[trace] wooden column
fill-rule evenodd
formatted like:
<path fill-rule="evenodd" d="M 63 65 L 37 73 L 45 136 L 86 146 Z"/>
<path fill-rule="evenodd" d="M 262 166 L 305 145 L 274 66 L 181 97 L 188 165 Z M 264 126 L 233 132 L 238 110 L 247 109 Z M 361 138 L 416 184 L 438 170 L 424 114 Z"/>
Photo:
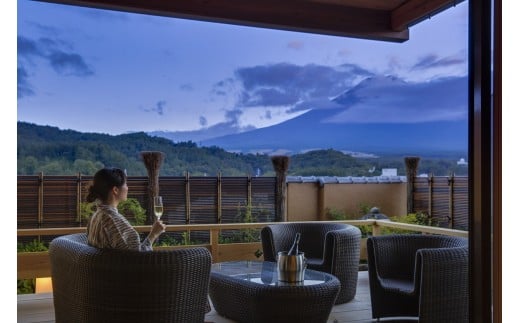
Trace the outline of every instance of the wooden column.
<path fill-rule="evenodd" d="M 286 176 L 289 164 L 289 156 L 272 156 L 271 159 L 276 175 L 276 206 L 275 221 L 280 222 L 287 222 L 286 205 L 287 202 L 286 197 L 287 191 L 286 180 Z"/>
<path fill-rule="evenodd" d="M 81 172 L 78 172 L 76 184 L 76 221 L 80 227 L 82 226 L 82 222 L 81 209 L 82 196 L 81 187 L 82 177 Z"/>
<path fill-rule="evenodd" d="M 39 183 L 38 190 L 38 213 L 37 218 L 38 228 L 41 228 L 43 223 L 43 204 L 44 184 L 44 177 L 43 172 L 39 172 L 38 185 Z M 40 238 L 40 236 L 38 236 L 38 241 Z"/>
<path fill-rule="evenodd" d="M 452 172 L 449 177 L 448 180 L 449 193 L 448 200 L 449 198 L 448 211 L 448 218 L 449 228 L 453 230 L 454 224 L 454 196 L 455 192 L 454 188 L 455 182 L 455 174 Z"/>
<path fill-rule="evenodd" d="M 406 174 L 407 180 L 407 214 L 414 213 L 414 199 L 413 194 L 414 180 L 417 174 L 417 171 L 420 159 L 419 157 L 405 157 Z"/>
<path fill-rule="evenodd" d="M 143 161 L 147 170 L 148 176 L 148 187 L 147 220 L 147 224 L 152 224 L 155 220 L 153 209 L 153 196 L 159 196 L 159 171 L 163 161 L 165 157 L 165 154 L 159 151 L 142 151 L 140 154 L 141 158 Z"/>

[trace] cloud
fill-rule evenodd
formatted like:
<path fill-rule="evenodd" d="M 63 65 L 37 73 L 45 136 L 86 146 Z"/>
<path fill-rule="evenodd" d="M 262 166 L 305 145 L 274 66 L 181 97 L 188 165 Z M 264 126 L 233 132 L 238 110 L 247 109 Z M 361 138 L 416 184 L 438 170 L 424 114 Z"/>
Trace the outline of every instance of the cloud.
<path fill-rule="evenodd" d="M 236 91 L 237 93 L 235 82 L 236 81 L 232 78 L 226 78 L 226 79 L 219 81 L 213 85 L 213 87 L 211 93 L 213 96 L 220 97 L 226 97 L 230 95 L 235 95 Z"/>
<path fill-rule="evenodd" d="M 30 77 L 29 68 L 32 72 L 36 64 L 36 59 L 42 60 L 52 68 L 58 75 L 68 76 L 87 77 L 93 75 L 94 71 L 85 61 L 81 55 L 70 50 L 71 46 L 67 43 L 60 40 L 48 38 L 40 38 L 37 41 L 23 36 L 17 36 L 18 69 L 17 88 L 18 86 L 18 98 L 22 98 L 29 95 L 34 95 L 30 81 Z"/>
<path fill-rule="evenodd" d="M 336 109 L 343 108 L 343 105 L 341 105 L 328 98 L 319 98 L 298 103 L 292 108 L 288 110 L 288 112 L 292 112 L 313 109 Z"/>
<path fill-rule="evenodd" d="M 433 68 L 443 67 L 456 65 L 467 64 L 467 60 L 462 57 L 455 56 L 451 56 L 440 58 L 434 54 L 430 54 L 419 59 L 417 63 L 412 66 L 412 70 L 421 70 Z"/>
<path fill-rule="evenodd" d="M 238 123 L 238 121 L 240 117 L 243 113 L 241 110 L 227 110 L 225 114 L 225 119 L 227 123 L 239 124 Z"/>
<path fill-rule="evenodd" d="M 80 77 L 94 75 L 93 71 L 88 66 L 80 55 L 73 53 L 67 53 L 59 51 L 53 51 L 48 57 L 50 64 L 56 72 L 62 75 L 71 75 Z"/>
<path fill-rule="evenodd" d="M 336 96 L 347 88 L 351 87 L 362 78 L 372 75 L 372 73 L 356 65 L 346 64 L 334 67 L 312 64 L 301 66 L 288 63 L 269 64 L 250 67 L 240 68 L 235 71 L 236 80 L 243 86 L 236 107 L 269 107 L 294 105 L 305 101 L 328 98 Z"/>
<path fill-rule="evenodd" d="M 166 101 L 162 100 L 163 101 L 158 101 L 156 105 L 155 111 L 160 115 L 164 115 L 164 108 L 166 104 Z"/>
<path fill-rule="evenodd" d="M 355 64 L 346 64 L 335 66 L 329 66 L 313 64 L 301 65 L 286 63 L 278 63 L 238 68 L 235 72 L 235 78 L 224 80 L 215 84 L 213 94 L 228 97 L 235 94 L 235 101 L 231 104 L 232 108 L 228 112 L 226 122 L 239 125 L 248 123 L 258 125 L 252 119 L 257 118 L 265 121 L 273 119 L 272 111 L 281 111 L 277 118 L 289 119 L 292 115 L 310 110 L 337 110 L 335 117 L 328 118 L 326 122 L 388 122 L 400 122 L 403 118 L 411 122 L 422 122 L 428 120 L 452 120 L 466 117 L 467 95 L 466 84 L 457 78 L 446 79 L 420 83 L 408 83 L 396 77 L 379 76 Z M 461 63 L 457 57 L 439 58 L 435 56 L 422 58 L 420 66 L 424 68 L 453 65 Z M 388 57 L 388 68 L 393 70 L 401 66 L 401 62 L 394 57 Z M 435 102 L 436 108 L 424 112 L 416 110 L 425 107 L 427 101 Z M 256 109 L 263 109 L 270 113 L 254 114 Z M 446 97 L 447 92 L 452 98 Z M 456 88 L 458 92 L 452 92 Z"/>
<path fill-rule="evenodd" d="M 29 59 L 34 56 L 44 56 L 36 42 L 32 40 L 22 36 L 18 36 L 17 39 L 17 52 L 19 57 Z"/>
<path fill-rule="evenodd" d="M 240 127 L 238 118 L 242 115 L 242 111 L 238 110 L 230 110 L 226 112 L 226 121 L 215 124 L 206 128 L 207 122 L 206 118 L 203 116 L 199 116 L 199 122 L 203 129 L 188 131 L 183 131 L 169 132 L 167 137 L 174 141 L 200 141 L 222 136 L 240 133 L 256 129 L 252 126 Z"/>
<path fill-rule="evenodd" d="M 200 126 L 205 127 L 207 124 L 207 120 L 204 116 L 200 116 L 199 118 L 199 122 Z"/>
<path fill-rule="evenodd" d="M 18 98 L 22 98 L 28 96 L 34 95 L 34 90 L 33 92 L 32 87 L 28 81 L 28 74 L 26 70 L 22 67 L 17 68 L 17 78 L 18 82 L 17 87 L 17 96 Z"/>
<path fill-rule="evenodd" d="M 165 109 L 167 102 L 163 100 L 159 100 L 152 108 L 141 108 L 143 111 L 148 112 L 156 113 L 161 116 L 164 115 Z"/>
<path fill-rule="evenodd" d="M 246 106 L 277 106 L 288 105 L 293 104 L 299 100 L 298 93 L 291 91 L 290 93 L 283 88 L 259 88 L 253 92 L 242 92 L 241 102 L 247 102 Z"/>
<path fill-rule="evenodd" d="M 71 46 L 67 43 L 58 39 L 45 38 L 41 38 L 36 41 L 22 36 L 18 36 L 18 55 L 21 60 L 25 60 L 32 63 L 34 58 L 41 58 L 51 66 L 57 74 L 69 76 L 68 75 L 83 77 L 93 75 L 94 72 L 81 55 L 70 50 Z"/>
<path fill-rule="evenodd" d="M 179 87 L 180 90 L 189 92 L 194 90 L 194 88 L 192 84 L 185 83 L 187 84 L 181 84 Z"/>

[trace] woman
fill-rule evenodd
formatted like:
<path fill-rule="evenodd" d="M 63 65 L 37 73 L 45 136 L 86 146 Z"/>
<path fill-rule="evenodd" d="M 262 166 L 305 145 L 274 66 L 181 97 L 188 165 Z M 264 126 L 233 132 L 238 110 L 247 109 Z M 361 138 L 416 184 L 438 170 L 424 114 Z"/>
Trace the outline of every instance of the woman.
<path fill-rule="evenodd" d="M 139 234 L 132 226 L 124 216 L 119 213 L 117 207 L 120 202 L 127 200 L 128 187 L 126 183 L 127 179 L 125 171 L 117 168 L 103 168 L 95 174 L 93 183 L 89 188 L 89 192 L 87 198 L 88 202 L 97 202 L 97 209 L 90 220 L 87 229 L 88 243 L 93 246 L 100 248 L 127 249 L 143 251 L 151 251 L 153 243 L 166 228 L 162 221 L 158 220 L 153 224 L 151 231 L 147 237 L 141 242 Z"/>

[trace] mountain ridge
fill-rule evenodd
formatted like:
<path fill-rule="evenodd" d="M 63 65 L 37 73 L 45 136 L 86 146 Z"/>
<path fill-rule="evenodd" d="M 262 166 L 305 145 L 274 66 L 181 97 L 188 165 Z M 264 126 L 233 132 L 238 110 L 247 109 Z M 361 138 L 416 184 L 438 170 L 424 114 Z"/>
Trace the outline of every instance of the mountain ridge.
<path fill-rule="evenodd" d="M 453 154 L 466 155 L 468 145 L 467 90 L 467 77 L 452 77 L 439 79 L 424 83 L 407 82 L 394 76 L 370 76 L 321 105 L 315 102 L 306 104 L 302 102 L 292 109 L 308 111 L 284 122 L 272 126 L 245 131 L 220 125 L 220 132 L 215 132 L 216 126 L 198 132 L 195 140 L 200 146 L 218 146 L 228 151 L 245 153 L 294 154 L 315 149 L 333 149 L 370 155 L 391 154 L 425 154 L 430 155 Z M 181 134 L 152 132 L 152 133 L 175 141 Z"/>

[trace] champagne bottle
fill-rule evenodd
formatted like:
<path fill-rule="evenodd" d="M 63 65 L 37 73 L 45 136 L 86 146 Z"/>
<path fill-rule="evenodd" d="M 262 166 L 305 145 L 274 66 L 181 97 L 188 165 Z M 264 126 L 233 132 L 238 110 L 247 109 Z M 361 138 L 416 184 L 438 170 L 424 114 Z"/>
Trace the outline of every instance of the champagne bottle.
<path fill-rule="evenodd" d="M 299 251 L 299 242 L 301 234 L 297 232 L 293 243 L 287 254 L 288 255 L 298 255 Z"/>

